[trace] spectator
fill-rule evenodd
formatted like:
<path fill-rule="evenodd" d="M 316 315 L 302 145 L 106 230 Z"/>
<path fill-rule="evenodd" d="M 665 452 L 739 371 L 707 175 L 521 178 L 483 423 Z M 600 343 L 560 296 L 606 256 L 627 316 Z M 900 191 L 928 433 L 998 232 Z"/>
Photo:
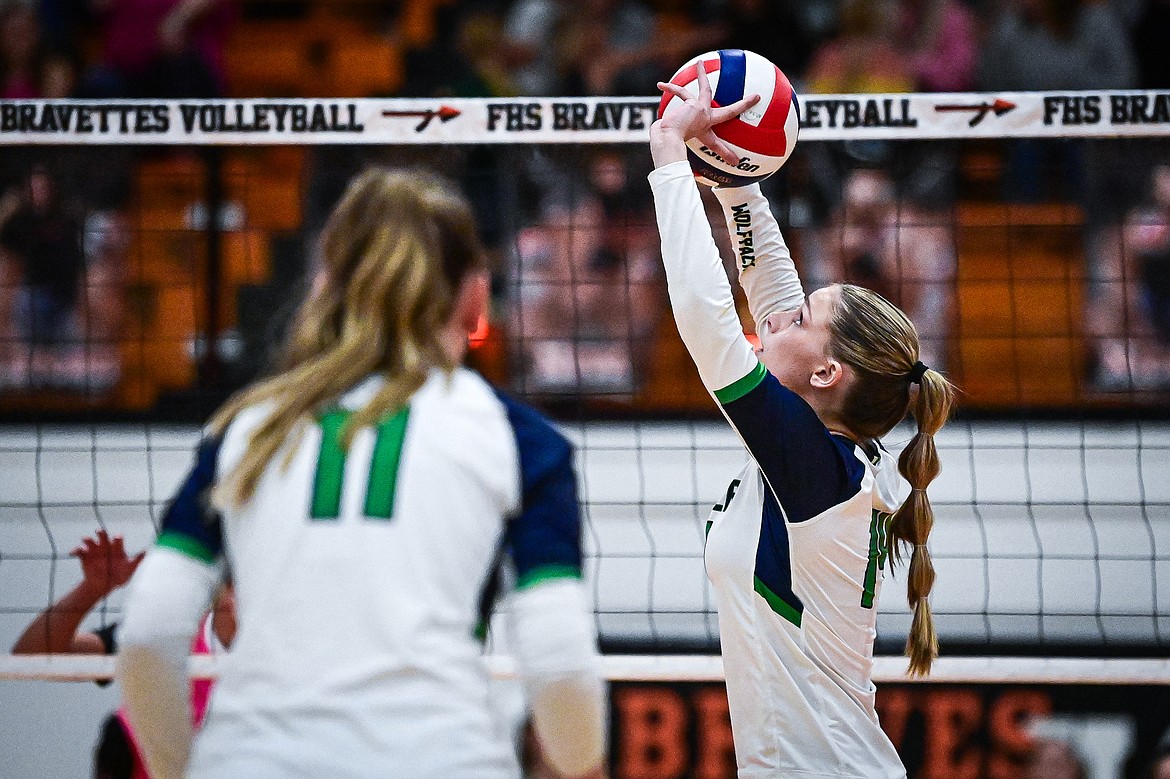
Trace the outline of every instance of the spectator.
<path fill-rule="evenodd" d="M 544 96 L 559 94 L 558 54 L 554 43 L 557 39 L 556 33 L 564 15 L 563 0 L 516 0 L 506 14 L 501 45 L 508 68 L 512 71 L 514 85 L 519 95 Z"/>
<path fill-rule="evenodd" d="M 663 285 L 658 264 L 657 242 L 649 206 L 626 157 L 614 149 L 599 149 L 588 163 L 587 191 L 576 191 L 572 202 L 547 199 L 542 221 L 521 231 L 518 237 L 512 316 L 522 365 L 520 378 L 524 391 L 627 394 L 637 389 L 644 366 L 637 357 L 646 352 L 638 345 L 650 334 L 664 310 Z"/>
<path fill-rule="evenodd" d="M 694 49 L 703 41 L 715 38 L 699 28 L 673 30 L 669 35 L 657 35 L 657 19 L 652 10 L 638 0 L 577 0 L 570 4 L 559 49 L 562 57 L 563 85 L 566 94 L 645 96 L 648 87 L 661 78 L 667 77 L 690 55 L 702 53 Z"/>
<path fill-rule="evenodd" d="M 102 53 L 98 66 L 89 73 L 82 88 L 84 97 L 191 98 L 221 97 L 226 92 L 223 49 L 234 18 L 234 0 L 91 0 L 101 20 Z"/>
<path fill-rule="evenodd" d="M 106 151 L 102 166 L 95 166 L 92 155 L 61 151 L 33 153 L 35 176 L 15 186 L 50 193 L 47 208 L 27 201 L 32 211 L 16 207 L 15 222 L 0 240 L 0 260 L 0 280 L 1 315 L 0 329 L 9 339 L 0 345 L 11 384 L 24 387 L 32 373 L 36 384 L 52 384 L 101 392 L 113 385 L 119 372 L 119 362 L 114 345 L 122 308 L 122 277 L 127 240 L 125 221 L 118 209 L 107 204 L 83 215 L 85 239 L 81 248 L 85 259 L 78 267 L 76 249 L 78 227 L 56 190 L 69 188 L 49 172 L 51 160 L 54 170 L 76 169 L 84 172 L 72 188 L 78 201 L 89 197 L 76 194 L 98 181 L 126 175 L 108 155 L 126 156 L 125 151 Z M 21 0 L 10 0 L 0 11 L 0 99 L 62 98 L 72 96 L 75 70 L 69 59 L 44 43 L 35 9 Z M 60 342 L 46 347 L 57 354 L 23 354 L 29 350 L 13 342 L 12 307 L 17 298 L 29 298 L 18 305 L 17 316 L 58 340 L 75 341 L 70 347 Z M 28 149 L 6 150 L 0 167 L 12 170 L 27 169 Z M 26 261 L 36 266 L 30 274 L 23 269 Z M 89 343 L 91 335 L 100 341 L 100 347 Z M 42 285 L 48 276 L 55 276 L 57 281 Z M 19 203 L 23 196 L 17 195 L 9 203 Z M 24 292 L 16 295 L 23 279 Z M 83 339 L 89 348 L 79 348 Z M 11 266 L 14 258 L 21 268 Z"/>
<path fill-rule="evenodd" d="M 989 90 L 1051 90 L 1122 89 L 1136 86 L 1138 74 L 1134 52 L 1120 17 L 1110 4 L 1075 0 L 1009 0 L 994 19 L 981 56 L 978 75 L 980 87 Z M 1096 281 L 1086 297 L 1087 318 L 1091 328 L 1109 327 L 1092 321 L 1098 310 L 1117 298 L 1102 280 L 1116 273 L 1125 262 L 1116 243 L 1125 216 L 1140 198 L 1140 177 L 1133 174 L 1145 165 L 1131 144 L 1119 141 L 1066 138 L 1029 138 L 1006 141 L 1003 186 L 1005 199 L 1015 202 L 1067 201 L 1083 208 L 1085 252 L 1089 278 Z M 1096 380 L 1100 387 L 1118 389 L 1128 381 L 1131 369 L 1123 348 L 1121 360 L 1109 339 L 1101 341 Z M 1121 340 L 1144 337 L 1140 332 L 1122 334 Z M 1106 318 L 1128 319 L 1121 313 Z"/>
<path fill-rule="evenodd" d="M 949 206 L 953 199 L 955 165 L 952 152 L 934 143 L 913 144 L 878 141 L 853 141 L 844 143 L 811 145 L 807 150 L 812 201 L 819 216 L 807 252 L 816 285 L 846 280 L 872 287 L 903 308 L 922 333 L 931 334 L 920 343 L 923 362 L 940 368 L 945 365 L 955 259 L 949 228 Z M 952 83 L 962 78 L 962 62 L 939 64 L 963 49 L 963 13 L 935 0 L 919 3 L 909 0 L 847 0 L 842 7 L 838 35 L 819 48 L 808 71 L 810 91 L 834 93 L 896 93 L 912 91 L 926 83 Z"/>
<path fill-rule="evenodd" d="M 901 0 L 898 9 L 898 21 L 901 37 L 910 55 L 911 67 L 918 91 L 939 92 L 957 92 L 972 89 L 978 56 L 977 30 L 974 15 L 963 0 Z"/>
<path fill-rule="evenodd" d="M 73 85 L 73 69 L 68 59 L 49 51 L 43 42 L 35 9 L 23 0 L 7 0 L 0 8 L 0 99 L 60 98 L 69 96 Z"/>
<path fill-rule="evenodd" d="M 915 83 L 908 54 L 899 46 L 893 0 L 846 0 L 841 8 L 837 34 L 820 46 L 814 54 L 806 76 L 808 92 L 823 94 L 898 93 L 913 91 Z M 830 202 L 837 197 L 842 183 L 840 168 L 858 160 L 873 164 L 886 161 L 894 150 L 887 141 L 854 141 L 842 144 L 816 145 L 806 148 L 813 181 L 827 192 L 822 199 Z"/>
<path fill-rule="evenodd" d="M 914 91 L 915 82 L 910 60 L 897 43 L 896 24 L 897 18 L 892 0 L 845 0 L 841 8 L 838 34 L 820 47 L 813 56 L 807 75 L 807 90 L 814 93 L 897 93 Z"/>
<path fill-rule="evenodd" d="M 995 18 L 981 54 L 978 75 L 979 87 L 991 91 L 1122 89 L 1135 86 L 1137 74 L 1134 55 L 1123 27 L 1109 5 L 1081 0 L 1008 0 Z M 1075 199 L 1082 191 L 1088 218 L 1093 219 L 1117 197 L 1107 194 L 1116 190 L 1107 174 L 1117 166 L 1102 158 L 1117 150 L 1107 144 L 1096 143 L 1088 147 L 1076 140 L 1018 139 L 1009 143 L 1004 195 L 1014 202 L 1034 202 L 1046 199 Z"/>
<path fill-rule="evenodd" d="M 674 70 L 702 41 L 715 39 L 709 32 L 699 29 L 674 31 L 669 37 L 655 35 L 657 21 L 653 12 L 639 0 L 516 0 L 505 20 L 503 40 L 506 60 L 514 75 L 515 87 L 521 95 L 625 95 L 644 96 L 648 85 Z"/>
<path fill-rule="evenodd" d="M 407 97 L 434 97 L 438 96 L 487 97 L 515 94 L 512 79 L 499 44 L 502 36 L 502 22 L 497 13 L 474 4 L 450 3 L 435 9 L 435 33 L 433 40 L 406 50 L 404 54 L 405 78 L 400 94 Z"/>
<path fill-rule="evenodd" d="M 85 345 L 83 369 L 89 391 L 99 391 L 115 384 L 121 374 L 121 358 L 119 344 L 123 330 L 126 301 L 126 283 L 127 259 L 130 243 L 130 228 L 120 193 L 103 192 L 94 195 L 84 220 L 82 246 L 85 259 L 84 294 L 79 302 L 79 319 L 82 325 Z"/>
<path fill-rule="evenodd" d="M 110 389 L 120 376 L 120 359 L 117 344 L 124 307 L 123 276 L 130 234 L 123 215 L 113 204 L 91 209 L 79 219 L 76 207 L 64 201 L 56 174 L 37 162 L 18 187 L 5 195 L 0 207 L 0 358 L 10 390 L 49 387 L 99 394 Z"/>
<path fill-rule="evenodd" d="M 1133 86 L 1136 75 L 1134 57 L 1123 28 L 1114 12 L 1107 4 L 1076 0 L 1006 0 L 992 24 L 979 62 L 979 80 L 983 88 L 1008 91 L 1043 89 L 1050 90 L 1113 89 Z"/>
<path fill-rule="evenodd" d="M 822 270 L 818 286 L 839 280 L 870 287 L 904 310 L 917 325 L 920 336 L 920 359 L 931 366 L 940 367 L 945 363 L 947 338 L 949 333 L 956 261 L 950 224 L 898 196 L 892 179 L 881 169 L 861 168 L 850 171 L 846 176 L 841 204 L 835 209 L 824 232 L 826 268 Z"/>
<path fill-rule="evenodd" d="M 18 193 L 8 193 L 6 213 L 0 213 L 0 328 L 6 373 L 11 384 L 19 388 L 34 384 L 77 383 L 85 379 L 75 373 L 81 336 L 77 312 L 78 300 L 84 269 L 80 223 L 66 208 L 59 194 L 56 178 L 43 165 L 36 165 L 26 176 Z"/>
<path fill-rule="evenodd" d="M 1096 265 L 1086 319 L 1096 351 L 1097 363 L 1094 381 L 1097 390 L 1128 391 L 1170 390 L 1170 163 L 1153 167 L 1146 200 L 1129 214 L 1120 230 L 1107 227 Z"/>

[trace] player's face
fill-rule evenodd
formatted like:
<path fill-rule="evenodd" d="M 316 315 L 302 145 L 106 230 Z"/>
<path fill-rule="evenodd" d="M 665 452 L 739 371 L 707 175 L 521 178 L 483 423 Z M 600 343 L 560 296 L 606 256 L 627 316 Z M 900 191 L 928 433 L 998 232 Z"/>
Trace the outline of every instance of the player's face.
<path fill-rule="evenodd" d="M 840 298 L 840 287 L 835 285 L 817 290 L 810 294 L 797 311 L 775 312 L 767 316 L 757 329 L 760 344 L 756 349 L 757 355 L 766 368 L 785 386 L 802 395 L 811 388 L 811 377 L 828 361 L 830 337 L 829 326 Z"/>

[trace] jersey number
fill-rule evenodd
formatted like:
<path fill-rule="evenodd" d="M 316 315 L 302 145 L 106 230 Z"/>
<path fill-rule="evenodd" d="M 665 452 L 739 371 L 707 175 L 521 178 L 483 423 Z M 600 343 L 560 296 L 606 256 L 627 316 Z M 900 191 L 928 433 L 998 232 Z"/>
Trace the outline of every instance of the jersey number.
<path fill-rule="evenodd" d="M 369 518 L 392 519 L 397 479 L 409 411 L 408 406 L 379 424 L 376 429 L 376 437 L 369 470 L 363 515 Z M 347 451 L 341 445 L 340 434 L 352 413 L 343 409 L 325 413 L 320 420 L 322 439 L 315 474 L 309 515 L 312 520 L 335 520 L 339 517 Z"/>
<path fill-rule="evenodd" d="M 724 512 L 729 505 L 737 490 L 741 483 L 740 479 L 733 479 L 730 483 L 726 493 L 726 495 L 722 503 L 718 503 L 713 506 L 712 511 L 717 512 Z"/>
<path fill-rule="evenodd" d="M 873 609 L 874 603 L 878 571 L 884 568 L 887 556 L 887 537 L 889 525 L 892 515 L 875 509 L 872 513 L 870 536 L 869 559 L 865 574 L 862 597 L 860 604 L 862 608 Z"/>

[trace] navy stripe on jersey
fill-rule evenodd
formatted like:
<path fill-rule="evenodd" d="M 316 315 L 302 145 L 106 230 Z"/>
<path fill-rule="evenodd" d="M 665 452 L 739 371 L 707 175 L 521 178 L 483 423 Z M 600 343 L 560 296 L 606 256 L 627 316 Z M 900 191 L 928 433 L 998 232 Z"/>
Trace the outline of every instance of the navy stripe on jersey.
<path fill-rule="evenodd" d="M 580 578 L 582 565 L 580 536 L 581 524 L 571 444 L 536 411 L 497 392 L 506 409 L 517 441 L 522 481 L 522 503 L 520 513 L 508 523 L 506 545 L 517 572 L 517 587 L 522 588 L 552 578 Z"/>
<path fill-rule="evenodd" d="M 810 519 L 851 498 L 859 492 L 865 473 L 864 466 L 854 454 L 854 444 L 846 439 L 832 435 L 805 401 L 765 371 L 756 386 L 722 405 L 761 469 L 790 522 L 799 522 Z"/>
<path fill-rule="evenodd" d="M 720 66 L 718 81 L 712 100 L 717 106 L 727 106 L 743 98 L 746 72 L 746 56 L 742 50 L 734 49 L 719 50 Z"/>
<path fill-rule="evenodd" d="M 223 553 L 222 518 L 211 506 L 209 493 L 215 479 L 217 458 L 222 441 L 221 437 L 208 437 L 201 442 L 197 450 L 195 463 L 190 473 L 164 513 L 161 532 L 157 541 L 158 545 L 175 549 L 204 562 L 212 563 Z"/>
<path fill-rule="evenodd" d="M 775 498 L 769 490 L 765 492 L 760 540 L 757 549 L 755 569 L 755 590 L 766 599 L 773 611 L 799 627 L 804 606 L 793 590 L 789 538 L 788 531 Z"/>

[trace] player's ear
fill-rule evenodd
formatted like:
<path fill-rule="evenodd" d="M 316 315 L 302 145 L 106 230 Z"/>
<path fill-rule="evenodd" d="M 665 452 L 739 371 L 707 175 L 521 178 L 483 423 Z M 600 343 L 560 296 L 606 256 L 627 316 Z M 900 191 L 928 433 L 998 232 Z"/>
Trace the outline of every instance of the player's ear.
<path fill-rule="evenodd" d="M 830 388 L 836 386 L 843 380 L 845 369 L 843 365 L 837 360 L 830 358 L 826 358 L 824 362 L 817 366 L 810 378 L 810 385 L 816 388 Z"/>
<path fill-rule="evenodd" d="M 486 269 L 467 272 L 458 291 L 453 315 L 461 330 L 470 334 L 476 330 L 481 319 L 487 314 L 490 297 L 490 274 Z"/>

